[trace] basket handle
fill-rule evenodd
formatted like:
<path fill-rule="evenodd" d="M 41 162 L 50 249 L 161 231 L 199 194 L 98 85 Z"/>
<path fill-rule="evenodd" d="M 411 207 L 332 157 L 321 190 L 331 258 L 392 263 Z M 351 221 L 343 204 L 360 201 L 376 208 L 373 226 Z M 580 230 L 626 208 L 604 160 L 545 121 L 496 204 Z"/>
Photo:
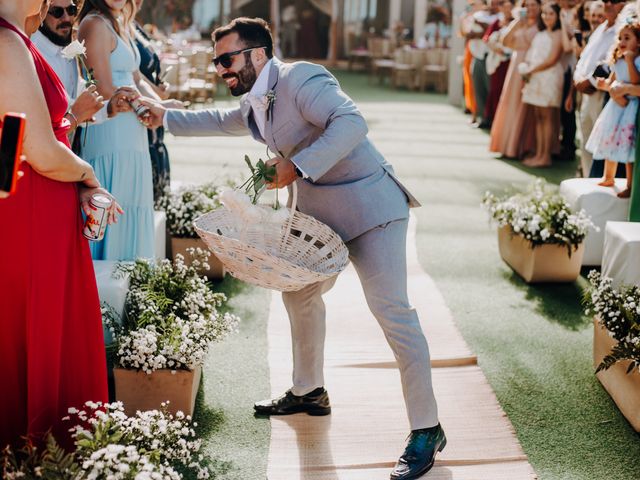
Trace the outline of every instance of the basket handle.
<path fill-rule="evenodd" d="M 297 205 L 297 193 L 298 195 L 297 186 L 297 181 L 292 182 L 292 201 L 290 209 L 290 213 L 285 232 L 282 238 L 280 250 L 282 250 L 282 247 L 286 242 L 290 234 L 295 212 Z"/>

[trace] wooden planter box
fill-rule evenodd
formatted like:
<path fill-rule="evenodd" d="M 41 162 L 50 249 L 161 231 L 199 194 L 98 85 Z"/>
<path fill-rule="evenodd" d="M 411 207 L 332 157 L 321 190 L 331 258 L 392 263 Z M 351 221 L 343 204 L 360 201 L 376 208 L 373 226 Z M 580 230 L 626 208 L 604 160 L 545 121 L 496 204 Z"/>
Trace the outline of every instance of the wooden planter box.
<path fill-rule="evenodd" d="M 194 239 L 190 238 L 183 238 L 171 237 L 171 251 L 172 257 L 175 261 L 175 256 L 179 253 L 183 255 L 185 259 L 185 264 L 190 265 L 190 258 L 187 252 L 187 248 L 200 248 L 208 251 L 208 248 L 202 239 L 198 238 Z M 223 279 L 225 275 L 225 270 L 221 261 L 211 252 L 208 262 L 210 267 L 209 270 L 202 270 L 201 273 L 205 275 L 210 279 L 214 280 Z"/>
<path fill-rule="evenodd" d="M 566 246 L 551 244 L 541 245 L 531 249 L 530 242 L 520 235 L 513 235 L 510 227 L 500 227 L 498 231 L 498 241 L 500 254 L 503 260 L 519 275 L 528 283 L 545 282 L 574 282 L 579 275 L 584 253 L 584 243 L 580 244 L 577 250 L 572 252 L 570 258 Z"/>
<path fill-rule="evenodd" d="M 640 432 L 640 374 L 637 370 L 627 375 L 626 371 L 630 362 L 628 361 L 621 361 L 606 370 L 599 372 L 595 375 L 614 401 L 623 415 L 629 422 L 636 431 Z M 593 346 L 594 368 L 598 366 L 602 360 L 611 350 L 617 341 L 609 336 L 607 330 L 603 327 L 594 318 L 594 341 Z"/>
<path fill-rule="evenodd" d="M 162 402 L 169 401 L 168 411 L 175 415 L 177 411 L 181 411 L 186 415 L 193 415 L 196 397 L 201 377 L 201 366 L 189 371 L 183 370 L 158 370 L 148 374 L 142 371 L 119 368 L 114 368 L 116 401 L 122 401 L 125 412 L 128 416 L 135 415 L 136 411 L 146 411 L 160 408 Z"/>

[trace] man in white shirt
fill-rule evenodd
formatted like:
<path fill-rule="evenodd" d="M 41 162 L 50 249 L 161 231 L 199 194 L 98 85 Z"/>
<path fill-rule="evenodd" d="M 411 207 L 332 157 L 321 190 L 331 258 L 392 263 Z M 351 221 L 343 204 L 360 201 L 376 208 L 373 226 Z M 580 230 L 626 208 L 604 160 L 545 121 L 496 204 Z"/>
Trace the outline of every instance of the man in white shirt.
<path fill-rule="evenodd" d="M 593 160 L 591 153 L 585 150 L 585 145 L 590 135 L 596 120 L 604 106 L 604 92 L 596 90 L 596 79 L 593 74 L 598 64 L 605 62 L 616 38 L 616 21 L 625 4 L 623 0 L 610 0 L 605 3 L 605 12 L 606 20 L 593 32 L 576 65 L 573 77 L 574 84 L 577 90 L 582 93 L 582 98 L 579 117 L 582 135 L 581 150 L 581 165 L 583 176 L 588 177 L 591 171 Z"/>
<path fill-rule="evenodd" d="M 99 95 L 95 86 L 82 90 L 78 64 L 75 59 L 69 60 L 62 55 L 62 50 L 71 43 L 73 36 L 73 25 L 77 15 L 78 9 L 73 0 L 51 0 L 48 12 L 39 30 L 32 35 L 31 39 L 61 80 L 66 91 L 70 107 L 65 117 L 70 121 L 72 130 L 76 130 L 83 122 L 95 121 L 97 116 L 103 121 L 118 111 L 129 109 L 120 101 L 116 109 L 114 102 L 111 106 L 105 104 L 103 97 Z M 131 91 L 127 90 L 112 98 L 117 99 L 124 98 L 123 94 L 131 95 Z M 74 152 L 79 153 L 79 145 L 74 142 Z"/>

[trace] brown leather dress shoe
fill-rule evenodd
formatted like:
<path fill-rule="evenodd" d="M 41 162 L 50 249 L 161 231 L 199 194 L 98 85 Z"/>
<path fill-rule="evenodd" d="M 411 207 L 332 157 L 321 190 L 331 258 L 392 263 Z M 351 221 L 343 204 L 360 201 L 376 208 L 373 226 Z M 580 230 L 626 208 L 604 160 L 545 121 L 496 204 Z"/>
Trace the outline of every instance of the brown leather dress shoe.
<path fill-rule="evenodd" d="M 322 416 L 331 414 L 331 408 L 328 393 L 322 386 L 305 395 L 301 396 L 296 396 L 288 389 L 281 397 L 261 401 L 254 404 L 255 413 L 258 415 L 287 415 L 299 413 L 306 413 L 313 416 Z"/>

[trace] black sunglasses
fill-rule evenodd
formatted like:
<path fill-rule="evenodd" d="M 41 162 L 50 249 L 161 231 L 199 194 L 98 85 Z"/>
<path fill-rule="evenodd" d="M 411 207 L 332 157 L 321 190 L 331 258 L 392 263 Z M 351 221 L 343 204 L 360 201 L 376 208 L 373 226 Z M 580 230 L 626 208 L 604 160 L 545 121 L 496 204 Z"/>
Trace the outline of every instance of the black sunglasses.
<path fill-rule="evenodd" d="M 232 57 L 241 53 L 249 51 L 254 49 L 265 48 L 267 47 L 263 46 L 257 46 L 235 51 L 226 53 L 212 59 L 212 61 L 215 66 L 221 65 L 225 68 L 230 68 L 233 62 Z"/>
<path fill-rule="evenodd" d="M 617 4 L 626 2 L 626 0 L 602 0 L 604 4 L 605 3 L 608 3 Z"/>
<path fill-rule="evenodd" d="M 78 7 L 74 4 L 72 4 L 67 7 L 63 7 L 55 6 L 57 7 L 52 7 L 48 10 L 48 14 L 57 19 L 61 19 L 63 15 L 66 10 L 67 15 L 71 17 L 75 17 L 78 12 Z"/>

